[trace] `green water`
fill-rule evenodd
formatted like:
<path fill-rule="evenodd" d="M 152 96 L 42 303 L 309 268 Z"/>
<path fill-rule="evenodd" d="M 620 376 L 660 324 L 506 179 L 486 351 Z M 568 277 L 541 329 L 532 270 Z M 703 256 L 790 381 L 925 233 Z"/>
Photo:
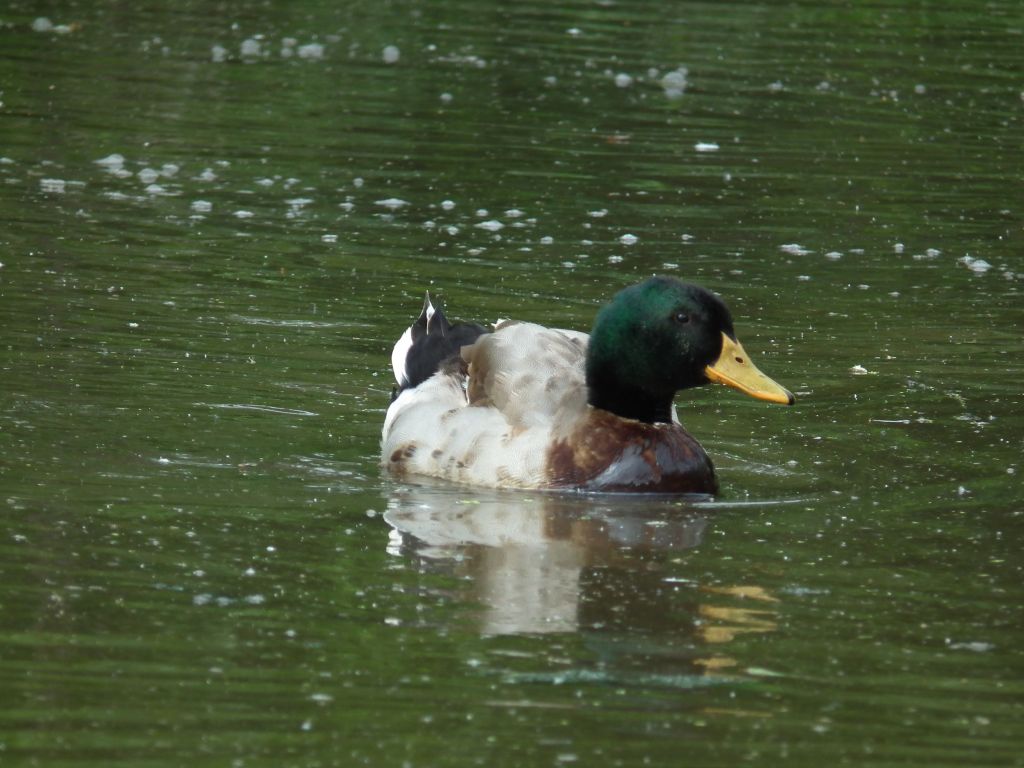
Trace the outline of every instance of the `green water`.
<path fill-rule="evenodd" d="M 1022 404 L 1024 288 L 1024 16 L 1018 3 L 667 3 L 311 2 L 11 3 L 0 9 L 0 754 L 2 766 L 449 766 L 1024 765 Z M 763 370 L 797 393 L 795 408 L 770 407 L 717 387 L 679 395 L 680 416 L 717 462 L 723 493 L 715 502 L 507 494 L 395 484 L 377 470 L 378 435 L 391 389 L 390 349 L 430 288 L 457 318 L 510 316 L 585 330 L 611 292 L 658 271 L 714 288 L 731 304 L 740 338 Z"/>

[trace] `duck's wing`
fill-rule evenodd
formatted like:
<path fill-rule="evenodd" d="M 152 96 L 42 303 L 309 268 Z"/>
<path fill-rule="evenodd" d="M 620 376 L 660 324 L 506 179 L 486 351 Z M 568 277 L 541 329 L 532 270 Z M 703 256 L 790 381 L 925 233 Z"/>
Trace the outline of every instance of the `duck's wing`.
<path fill-rule="evenodd" d="M 556 419 L 569 421 L 586 409 L 585 359 L 588 336 L 583 333 L 553 329 L 530 323 L 507 323 L 462 349 L 462 357 L 468 364 L 469 376 L 467 392 L 470 406 L 491 406 L 499 411 L 513 429 L 552 426 Z"/>

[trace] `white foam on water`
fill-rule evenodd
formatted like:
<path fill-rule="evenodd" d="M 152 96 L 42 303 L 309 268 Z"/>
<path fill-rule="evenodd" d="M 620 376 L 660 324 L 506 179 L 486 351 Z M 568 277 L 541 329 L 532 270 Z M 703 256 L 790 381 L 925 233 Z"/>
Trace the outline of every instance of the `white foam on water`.
<path fill-rule="evenodd" d="M 409 201 L 394 197 L 375 201 L 375 205 L 383 207 L 393 211 L 397 210 L 410 204 Z"/>
<path fill-rule="evenodd" d="M 505 227 L 503 223 L 495 219 L 491 219 L 476 224 L 475 227 L 486 230 L 491 232 L 495 232 L 499 231 Z"/>
<path fill-rule="evenodd" d="M 630 233 L 627 233 L 620 236 L 619 240 L 621 244 L 628 245 L 633 245 L 638 242 L 639 238 L 635 235 Z"/>
<path fill-rule="evenodd" d="M 787 244 L 779 245 L 779 249 L 785 253 L 792 255 L 796 255 L 800 256 L 812 254 L 814 252 L 796 243 L 791 243 Z"/>
<path fill-rule="evenodd" d="M 971 271 L 976 274 L 983 274 L 992 268 L 992 264 L 983 259 L 978 258 L 974 258 L 969 255 L 965 255 L 959 259 L 959 263 L 963 264 Z"/>
<path fill-rule="evenodd" d="M 675 70 L 667 73 L 662 77 L 660 83 L 663 89 L 665 96 L 670 99 L 678 99 L 683 95 L 688 84 L 687 79 L 688 71 L 686 67 L 680 67 Z"/>
<path fill-rule="evenodd" d="M 248 38 L 241 43 L 240 50 L 241 57 L 257 57 L 261 55 L 262 51 L 262 46 L 260 41 L 255 38 Z"/>
<path fill-rule="evenodd" d="M 387 45 L 382 51 L 382 59 L 385 64 L 394 64 L 399 61 L 401 54 L 399 48 L 393 45 Z"/>
<path fill-rule="evenodd" d="M 94 161 L 95 164 L 110 172 L 122 169 L 126 160 L 120 153 L 113 153 L 109 155 Z"/>
<path fill-rule="evenodd" d="M 324 45 L 317 43 L 311 43 L 300 46 L 297 51 L 299 58 L 310 60 L 318 60 L 324 58 Z"/>
<path fill-rule="evenodd" d="M 212 211 L 213 206 L 211 202 L 204 200 L 196 200 L 191 203 L 191 210 L 198 213 L 206 213 Z"/>

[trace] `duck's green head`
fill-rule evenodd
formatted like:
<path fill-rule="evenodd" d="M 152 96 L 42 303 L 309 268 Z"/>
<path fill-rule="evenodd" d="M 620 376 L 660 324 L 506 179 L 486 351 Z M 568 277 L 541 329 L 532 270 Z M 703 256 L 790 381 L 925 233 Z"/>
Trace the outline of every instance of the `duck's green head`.
<path fill-rule="evenodd" d="M 592 331 L 588 348 L 586 375 L 590 404 L 623 416 L 649 422 L 670 422 L 672 399 L 676 391 L 713 382 L 727 384 L 759 399 L 786 404 L 794 402 L 792 394 L 759 371 L 751 362 L 736 338 L 731 313 L 719 297 L 703 288 L 668 277 L 654 277 L 620 291 L 599 313 Z"/>

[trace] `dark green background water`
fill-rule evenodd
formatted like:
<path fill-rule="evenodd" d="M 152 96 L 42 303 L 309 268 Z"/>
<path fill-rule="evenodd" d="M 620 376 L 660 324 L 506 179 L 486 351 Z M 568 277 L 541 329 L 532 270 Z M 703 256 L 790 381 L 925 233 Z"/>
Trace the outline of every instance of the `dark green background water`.
<path fill-rule="evenodd" d="M 1024 288 L 1024 15 L 1019 2 L 793 3 L 310 2 L 8 2 L 0 12 L 0 765 L 64 766 L 861 765 L 1021 765 L 1024 761 L 1022 405 Z M 715 387 L 679 396 L 680 416 L 719 464 L 723 497 L 698 506 L 668 500 L 584 499 L 399 486 L 377 471 L 378 435 L 391 388 L 389 349 L 431 288 L 457 318 L 510 316 L 587 330 L 598 306 L 618 288 L 657 271 L 700 282 L 728 299 L 747 351 L 799 397 L 794 409 L 771 407 Z"/>

